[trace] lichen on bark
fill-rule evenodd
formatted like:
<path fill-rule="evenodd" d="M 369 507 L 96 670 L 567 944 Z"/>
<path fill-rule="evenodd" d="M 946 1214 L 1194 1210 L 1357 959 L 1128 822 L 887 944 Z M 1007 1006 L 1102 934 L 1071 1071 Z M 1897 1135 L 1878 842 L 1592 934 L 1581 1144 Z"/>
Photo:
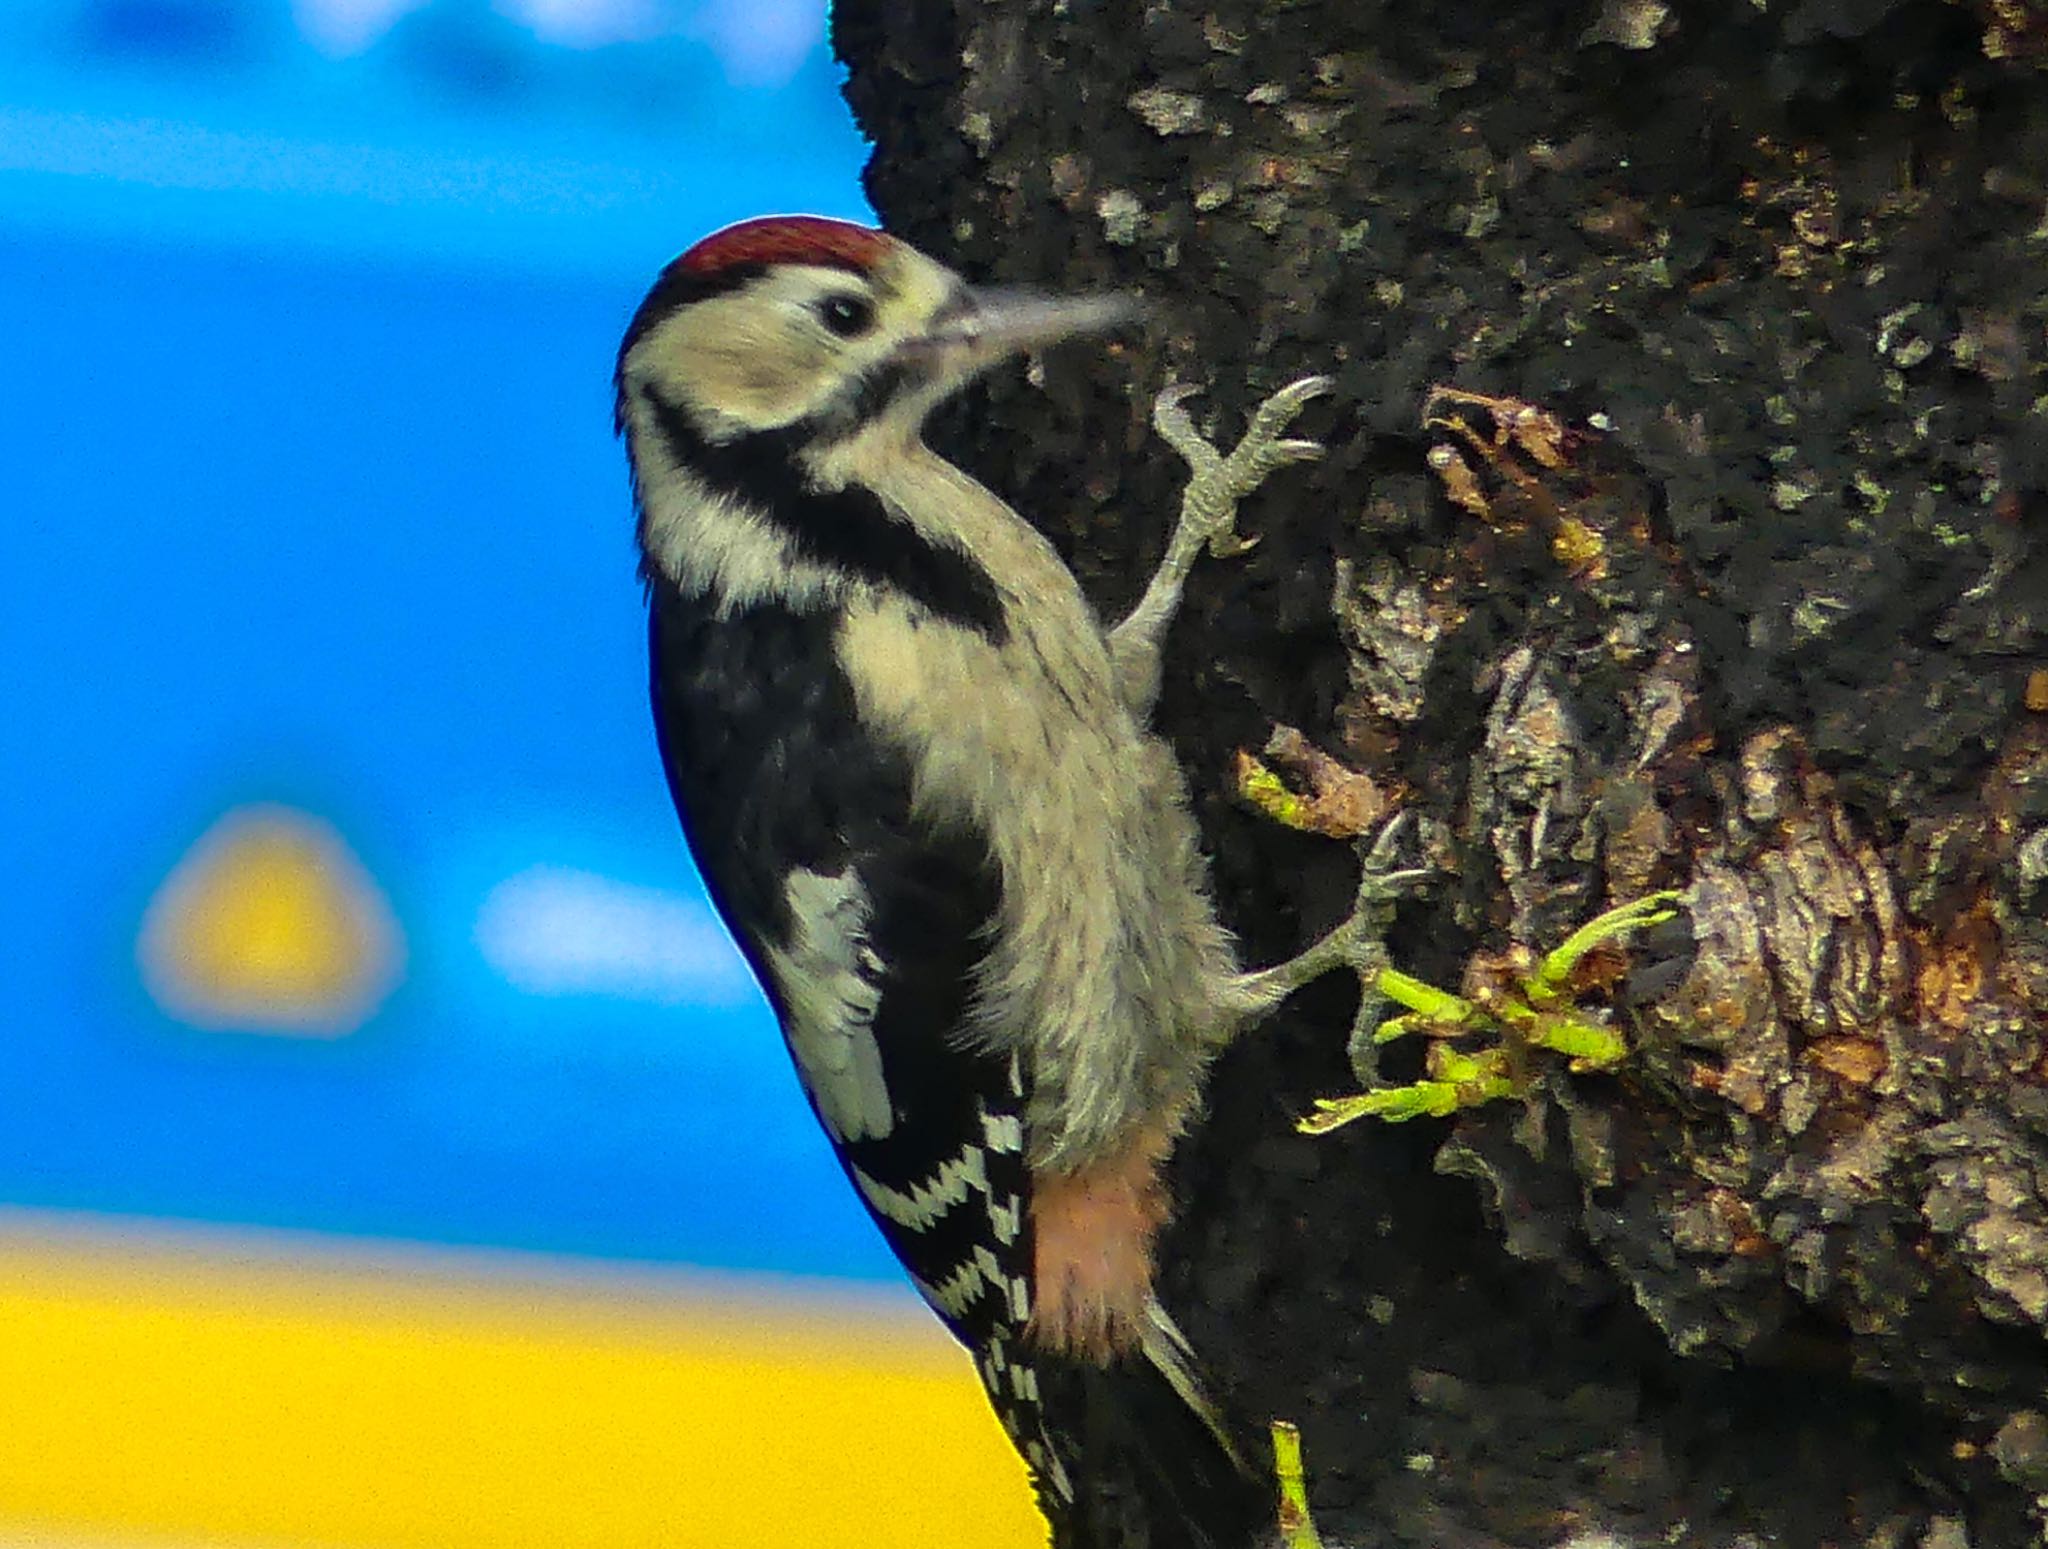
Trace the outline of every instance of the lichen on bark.
<path fill-rule="evenodd" d="M 1133 0 L 837 0 L 849 99 L 876 146 L 868 190 L 889 227 L 979 279 L 1144 291 L 1156 324 L 1111 352 L 1059 355 L 990 389 L 937 427 L 943 445 L 1045 527 L 1107 613 L 1131 601 L 1166 532 L 1178 466 L 1145 426 L 1151 395 L 1168 380 L 1200 382 L 1226 430 L 1265 392 L 1307 371 L 1333 371 L 1340 395 L 1305 421 L 1331 455 L 1265 490 L 1245 514 L 1256 552 L 1199 570 L 1170 645 L 1162 719 L 1196 785 L 1224 908 L 1258 962 L 1282 957 L 1349 903 L 1354 859 L 1343 838 L 1288 829 L 1231 799 L 1248 755 L 1316 800 L 1351 786 L 1409 820 L 1435 876 L 1396 912 L 1394 960 L 1439 985 L 1516 946 L 1541 951 L 1600 910 L 1662 887 L 1689 889 L 1685 923 L 1637 947 L 1605 995 L 1633 1055 L 1614 1075 L 1542 1075 L 1522 1104 L 1472 1110 L 1448 1125 L 1296 1137 L 1290 1120 L 1346 1081 L 1347 987 L 1323 985 L 1229 1055 L 1207 1124 L 1182 1149 L 1165 1291 L 1238 1405 L 1300 1421 L 1324 1533 L 1345 1543 L 1551 1544 L 1593 1527 L 1667 1544 L 2009 1545 L 2037 1540 L 2048 1469 L 2048 391 L 2048 13 L 2026 0 L 1799 0 L 1672 7 L 1655 0 L 1470 8 L 1348 0 L 1183 5 Z"/>

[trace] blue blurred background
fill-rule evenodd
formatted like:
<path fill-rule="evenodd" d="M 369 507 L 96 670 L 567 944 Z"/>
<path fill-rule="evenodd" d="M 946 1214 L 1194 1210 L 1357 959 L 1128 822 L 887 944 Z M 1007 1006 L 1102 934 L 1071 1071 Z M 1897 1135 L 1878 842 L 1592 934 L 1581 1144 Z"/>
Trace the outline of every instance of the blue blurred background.
<path fill-rule="evenodd" d="M 861 144 L 839 96 L 817 0 L 15 0 L 0 15 L 0 550 L 4 848 L 0 1196 L 9 1202 L 838 1276 L 893 1273 L 823 1152 L 772 1028 L 690 874 L 647 731 L 628 495 L 609 420 L 610 349 L 656 268 L 710 227 L 769 208 L 861 216 Z"/>
<path fill-rule="evenodd" d="M 757 993 L 703 898 L 669 807 L 644 708 L 644 618 L 609 387 L 614 342 L 659 266 L 714 226 L 773 209 L 867 218 L 857 179 L 865 150 L 839 97 L 822 0 L 8 0 L 0 9 L 0 1547 L 316 1543 L 371 1549 L 608 1549 L 610 1545 L 1042 1543 L 1018 1469 L 963 1362 L 901 1281 L 830 1159 Z"/>

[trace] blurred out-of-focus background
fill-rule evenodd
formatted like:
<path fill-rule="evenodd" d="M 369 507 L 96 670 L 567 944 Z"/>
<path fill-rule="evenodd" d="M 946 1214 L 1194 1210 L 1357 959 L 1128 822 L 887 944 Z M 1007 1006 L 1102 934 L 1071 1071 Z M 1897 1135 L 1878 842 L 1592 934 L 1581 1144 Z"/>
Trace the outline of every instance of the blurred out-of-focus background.
<path fill-rule="evenodd" d="M 768 1016 L 689 870 L 648 731 L 628 491 L 610 423 L 610 357 L 625 320 L 661 263 L 716 224 L 773 209 L 863 217 L 862 155 L 825 42 L 825 0 L 8 0 L 0 9 L 0 1546 L 400 1549 L 1029 1544 L 1043 1536 L 967 1366 L 901 1281 L 829 1159 Z"/>

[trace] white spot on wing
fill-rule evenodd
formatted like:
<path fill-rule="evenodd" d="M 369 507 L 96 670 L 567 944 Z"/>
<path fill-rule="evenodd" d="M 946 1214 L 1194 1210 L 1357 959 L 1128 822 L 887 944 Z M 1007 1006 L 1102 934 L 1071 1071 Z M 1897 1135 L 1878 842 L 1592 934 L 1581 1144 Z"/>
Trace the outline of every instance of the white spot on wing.
<path fill-rule="evenodd" d="M 986 1194 L 988 1190 L 984 1152 L 970 1144 L 954 1159 L 942 1164 L 929 1180 L 912 1186 L 908 1192 L 900 1192 L 876 1180 L 859 1168 L 852 1169 L 856 1184 L 876 1210 L 898 1224 L 920 1231 L 930 1228 L 945 1211 L 967 1199 L 970 1189 Z"/>
<path fill-rule="evenodd" d="M 997 1240 L 1006 1246 L 1012 1244 L 1017 1240 L 1021 1227 L 1022 1205 L 1018 1196 L 1010 1195 L 1000 1204 L 991 1196 L 989 1207 L 991 1223 Z"/>
<path fill-rule="evenodd" d="M 874 957 L 865 940 L 872 910 L 864 885 L 851 869 L 833 876 L 797 868 L 785 880 L 785 897 L 793 923 L 793 942 L 786 948 L 767 947 L 764 954 L 786 1007 L 785 1030 L 797 1066 L 829 1132 L 841 1142 L 884 1137 L 893 1129 L 894 1113 L 872 1024 L 883 995 L 866 963 Z"/>
<path fill-rule="evenodd" d="M 1020 1119 L 1015 1114 L 999 1115 L 990 1114 L 984 1111 L 982 1115 L 982 1124 L 985 1138 L 990 1148 L 1002 1153 L 1016 1153 L 1022 1151 L 1022 1132 Z"/>
<path fill-rule="evenodd" d="M 1074 1488 L 1058 1457 L 1046 1447 L 1040 1470 L 1049 1485 L 1062 1500 L 1071 1503 L 1075 1497 Z"/>
<path fill-rule="evenodd" d="M 946 1315 L 956 1318 L 963 1318 L 983 1293 L 984 1281 L 980 1267 L 972 1261 L 962 1265 L 946 1278 L 935 1283 L 912 1277 L 917 1289 L 931 1305 Z"/>

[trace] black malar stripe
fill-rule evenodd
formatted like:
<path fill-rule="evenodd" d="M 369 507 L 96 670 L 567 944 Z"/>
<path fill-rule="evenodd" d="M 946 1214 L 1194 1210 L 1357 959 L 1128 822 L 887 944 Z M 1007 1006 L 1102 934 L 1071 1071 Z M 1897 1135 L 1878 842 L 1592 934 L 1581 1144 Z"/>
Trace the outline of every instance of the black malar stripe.
<path fill-rule="evenodd" d="M 711 442 L 698 431 L 685 410 L 650 389 L 642 390 L 671 456 L 715 492 L 744 503 L 785 534 L 801 557 L 902 593 L 940 619 L 975 631 L 996 646 L 1008 639 L 1008 625 L 998 588 L 985 569 L 961 550 L 929 541 L 904 521 L 894 518 L 874 493 L 858 486 L 820 491 L 807 482 L 793 455 L 798 435 L 789 431 L 762 432 L 725 442 Z"/>

